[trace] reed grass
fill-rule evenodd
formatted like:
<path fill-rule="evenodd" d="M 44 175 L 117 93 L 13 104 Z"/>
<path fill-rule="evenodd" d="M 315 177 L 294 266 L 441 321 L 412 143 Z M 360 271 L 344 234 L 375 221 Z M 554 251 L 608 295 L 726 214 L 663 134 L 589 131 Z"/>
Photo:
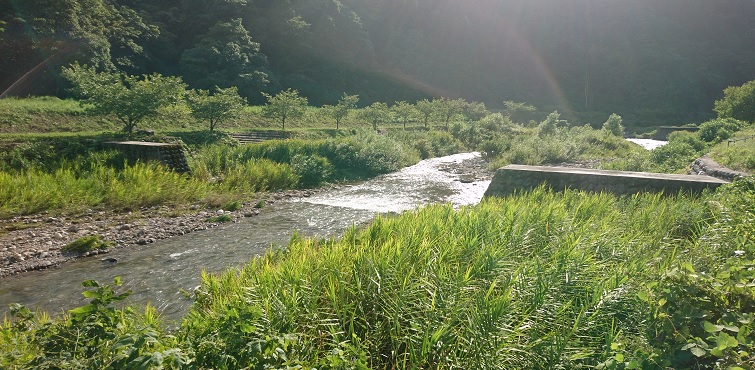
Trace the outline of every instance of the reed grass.
<path fill-rule="evenodd" d="M 609 195 L 589 195 L 577 192 L 554 194 L 542 189 L 510 199 L 490 199 L 477 206 L 455 210 L 448 205 L 432 206 L 393 218 L 378 217 L 367 230 L 351 230 L 339 240 L 311 240 L 294 237 L 285 251 L 274 252 L 250 262 L 245 268 L 219 275 L 204 275 L 196 303 L 181 330 L 208 367 L 216 366 L 217 351 L 243 353 L 245 348 L 234 348 L 231 342 L 246 343 L 254 338 L 295 338 L 286 355 L 312 365 L 347 347 L 352 359 L 365 358 L 369 368 L 571 368 L 595 366 L 604 361 L 614 338 L 621 337 L 633 350 L 648 346 L 643 331 L 645 308 L 637 297 L 637 289 L 679 259 L 696 259 L 695 246 L 674 233 L 680 222 L 703 222 L 705 202 L 683 197 L 670 198 L 648 195 L 618 199 Z M 221 347 L 200 346 L 210 332 Z M 233 366 L 249 366 L 243 356 Z M 693 220 L 686 217 L 690 210 L 701 218 Z M 248 325 L 249 332 L 239 329 L 238 325 Z"/>

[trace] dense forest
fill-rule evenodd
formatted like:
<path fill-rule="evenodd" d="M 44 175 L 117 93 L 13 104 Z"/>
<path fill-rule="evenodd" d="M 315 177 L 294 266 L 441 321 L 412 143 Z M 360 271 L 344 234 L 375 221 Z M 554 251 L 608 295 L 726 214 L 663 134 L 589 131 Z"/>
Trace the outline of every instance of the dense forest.
<path fill-rule="evenodd" d="M 701 122 L 713 116 L 713 103 L 727 86 L 738 85 L 755 78 L 755 2 L 748 0 L 696 1 L 680 0 L 582 0 L 564 1 L 542 0 L 384 0 L 0 0 L 0 96 L 67 95 L 65 83 L 59 77 L 61 67 L 75 61 L 104 70 L 118 70 L 135 75 L 156 73 L 180 77 L 193 88 L 236 87 L 252 104 L 265 101 L 261 92 L 273 93 L 289 88 L 298 89 L 313 105 L 334 104 L 343 93 L 360 94 L 360 105 L 443 96 L 483 102 L 491 109 L 500 108 L 504 100 L 531 102 L 545 112 L 557 109 L 566 117 L 599 124 L 611 112 L 619 113 L 629 125 L 639 126 Z"/>

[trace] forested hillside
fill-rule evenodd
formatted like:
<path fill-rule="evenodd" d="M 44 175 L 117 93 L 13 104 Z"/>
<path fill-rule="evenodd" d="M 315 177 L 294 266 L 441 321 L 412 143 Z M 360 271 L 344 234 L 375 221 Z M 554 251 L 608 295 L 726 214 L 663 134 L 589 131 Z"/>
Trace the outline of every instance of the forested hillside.
<path fill-rule="evenodd" d="M 566 1 L 544 0 L 169 0 L 0 0 L 0 93 L 4 96 L 67 94 L 58 75 L 61 67 L 74 61 L 104 69 L 119 69 L 130 74 L 156 73 L 181 77 L 193 88 L 235 87 L 253 103 L 263 102 L 262 92 L 270 93 L 295 87 L 314 104 L 333 104 L 344 93 L 361 95 L 360 104 L 445 96 L 483 102 L 490 108 L 501 108 L 503 100 L 526 101 L 546 112 L 557 109 L 567 117 L 595 123 L 614 111 L 632 125 L 699 123 L 712 116 L 713 103 L 725 87 L 755 79 L 755 3 L 751 0 L 694 1 L 684 0 L 580 0 Z"/>

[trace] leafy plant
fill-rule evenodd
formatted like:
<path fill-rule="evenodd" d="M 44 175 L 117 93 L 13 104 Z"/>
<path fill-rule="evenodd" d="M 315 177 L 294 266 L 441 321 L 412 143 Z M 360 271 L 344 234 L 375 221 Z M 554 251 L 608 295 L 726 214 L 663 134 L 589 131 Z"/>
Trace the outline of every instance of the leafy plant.
<path fill-rule="evenodd" d="M 83 254 L 90 251 L 96 250 L 107 249 L 111 247 L 113 243 L 106 241 L 102 240 L 99 235 L 91 235 L 79 238 L 63 247 L 61 250 L 65 252 L 70 252 L 79 254 Z"/>

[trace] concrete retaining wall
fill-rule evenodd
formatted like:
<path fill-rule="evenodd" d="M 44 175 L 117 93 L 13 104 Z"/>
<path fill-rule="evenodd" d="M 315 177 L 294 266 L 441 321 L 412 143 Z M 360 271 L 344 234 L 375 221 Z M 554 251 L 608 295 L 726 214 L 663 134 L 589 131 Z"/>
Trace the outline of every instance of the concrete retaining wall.
<path fill-rule="evenodd" d="M 659 140 L 664 141 L 668 140 L 668 136 L 673 132 L 680 131 L 695 132 L 700 131 L 698 127 L 671 126 L 663 126 L 658 128 L 652 138 L 655 140 Z"/>
<path fill-rule="evenodd" d="M 689 174 L 700 175 L 705 175 L 729 181 L 733 181 L 738 178 L 748 177 L 749 175 L 745 173 L 732 170 L 722 166 L 709 157 L 700 157 L 692 165 L 692 169 Z"/>
<path fill-rule="evenodd" d="M 108 142 L 104 143 L 104 147 L 121 150 L 127 157 L 130 162 L 143 161 L 141 162 L 153 161 L 157 161 L 162 163 L 178 173 L 186 173 L 190 172 L 186 158 L 181 146 L 177 144 L 160 143 L 150 142 L 127 141 L 125 142 Z"/>
<path fill-rule="evenodd" d="M 729 182 L 708 176 L 662 174 L 637 172 L 613 171 L 557 167 L 514 165 L 510 165 L 497 170 L 484 196 L 507 196 L 519 191 L 530 191 L 543 183 L 557 192 L 567 189 L 581 190 L 597 192 L 609 192 L 617 195 L 632 194 L 644 192 L 662 192 L 666 194 L 676 194 L 681 191 L 686 193 L 699 194 L 706 189 L 714 189 Z"/>

